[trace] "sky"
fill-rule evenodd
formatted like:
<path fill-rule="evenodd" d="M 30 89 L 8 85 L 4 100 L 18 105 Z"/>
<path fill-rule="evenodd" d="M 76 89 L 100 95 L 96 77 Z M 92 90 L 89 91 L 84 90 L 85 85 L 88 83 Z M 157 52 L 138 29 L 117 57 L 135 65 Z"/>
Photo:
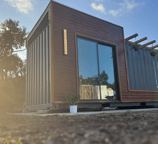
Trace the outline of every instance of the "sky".
<path fill-rule="evenodd" d="M 82 38 L 78 38 L 77 40 L 78 48 L 78 52 L 79 70 L 79 76 L 82 76 L 83 78 L 84 79 L 90 77 L 98 76 L 98 72 L 99 73 L 101 74 L 104 70 L 107 75 L 108 75 L 108 79 L 107 82 L 111 84 L 115 83 L 114 82 L 114 69 L 113 64 L 112 51 L 112 47 L 99 44 L 95 43 L 97 42 L 87 40 Z M 99 67 L 99 72 L 98 70 Z M 106 57 L 105 55 L 106 53 Z M 97 60 L 98 58 L 98 62 Z M 98 63 L 99 61 L 99 65 Z"/>
<path fill-rule="evenodd" d="M 157 27 L 158 23 L 158 18 L 157 20 L 158 11 L 157 7 L 158 5 L 158 1 L 156 0 L 100 0 L 53 0 L 55 1 L 62 4 L 72 8 L 107 21 L 121 26 L 124 28 L 124 32 L 125 38 L 136 33 L 138 33 L 138 37 L 135 39 L 137 40 L 144 37 L 148 36 L 148 40 L 145 41 L 139 44 L 141 44 L 146 43 L 153 40 L 157 40 L 158 43 L 158 33 L 157 35 L 158 29 Z M 20 27 L 24 26 L 27 28 L 27 32 L 30 32 L 43 12 L 47 6 L 49 4 L 50 0 L 0 0 L 0 23 L 4 22 L 7 19 L 11 18 L 12 20 L 16 20 L 20 22 Z M 26 51 L 22 51 L 24 52 L 19 52 L 18 54 L 23 60 L 26 59 Z M 156 42 L 155 44 L 152 45 L 156 45 Z"/>

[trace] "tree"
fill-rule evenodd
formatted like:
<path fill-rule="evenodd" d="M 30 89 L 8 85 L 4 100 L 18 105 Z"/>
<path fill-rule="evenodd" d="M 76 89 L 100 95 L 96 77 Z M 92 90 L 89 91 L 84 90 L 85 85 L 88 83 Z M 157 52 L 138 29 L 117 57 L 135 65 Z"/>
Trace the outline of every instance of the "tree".
<path fill-rule="evenodd" d="M 88 77 L 84 79 L 82 75 L 81 74 L 79 78 L 80 80 L 80 84 L 84 84 L 91 85 L 96 86 L 94 85 L 99 85 L 99 77 L 98 76 Z M 112 88 L 113 90 L 117 89 L 115 87 L 115 82 L 111 84 L 109 83 L 108 82 L 108 78 L 109 78 L 105 71 L 102 71 L 101 75 L 100 73 L 100 85 L 107 85 L 108 88 Z"/>
<path fill-rule="evenodd" d="M 99 77 L 97 76 L 88 77 L 84 79 L 83 78 L 82 74 L 79 78 L 80 79 L 80 83 L 83 84 L 95 85 L 99 85 Z M 100 75 L 100 85 L 108 85 L 108 76 L 105 72 L 104 70 Z"/>
<path fill-rule="evenodd" d="M 13 53 L 15 49 L 21 49 L 24 45 L 25 47 L 25 43 L 27 32 L 26 34 L 26 29 L 24 26 L 23 28 L 19 27 L 19 21 L 14 21 L 10 19 L 5 21 L 1 24 L 0 29 L 0 104 L 1 110 L 4 109 L 8 109 L 12 110 L 14 107 L 18 108 L 22 106 L 24 102 L 25 88 L 25 78 L 26 72 L 25 63 L 27 62 L 23 62 L 17 55 Z"/>
<path fill-rule="evenodd" d="M 100 85 L 108 85 L 108 78 L 109 78 L 105 71 L 103 71 L 100 75 Z"/>
<path fill-rule="evenodd" d="M 85 84 L 92 85 L 96 86 L 94 85 L 99 85 L 99 80 L 97 76 L 89 77 L 88 77 L 84 79 L 83 78 L 82 74 L 79 78 L 80 80 L 80 84 Z"/>
<path fill-rule="evenodd" d="M 0 29 L 1 27 L 0 36 L 0 75 L 1 79 L 5 79 L 7 78 L 7 74 L 8 72 L 13 73 L 15 74 L 13 75 L 17 75 L 17 71 L 22 67 L 22 61 L 17 55 L 13 55 L 14 49 L 21 49 L 25 44 L 26 37 L 27 33 L 26 34 L 26 29 L 25 27 L 21 28 L 19 26 L 19 21 L 14 21 L 10 19 L 5 21 L 2 23 Z"/>

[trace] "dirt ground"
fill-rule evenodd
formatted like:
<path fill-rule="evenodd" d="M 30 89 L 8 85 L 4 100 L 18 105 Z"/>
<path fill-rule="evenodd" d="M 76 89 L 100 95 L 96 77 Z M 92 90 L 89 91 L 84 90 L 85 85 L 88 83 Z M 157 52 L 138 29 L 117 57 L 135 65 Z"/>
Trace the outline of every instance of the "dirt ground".
<path fill-rule="evenodd" d="M 4 143 L 7 138 L 10 144 L 16 144 L 19 139 L 21 140 L 22 144 L 158 144 L 158 111 L 148 112 L 130 112 L 115 114 L 106 114 L 84 115 L 62 116 L 48 116 L 44 117 L 30 116 L 17 116 L 2 114 L 0 114 L 0 144 L 4 144 Z"/>

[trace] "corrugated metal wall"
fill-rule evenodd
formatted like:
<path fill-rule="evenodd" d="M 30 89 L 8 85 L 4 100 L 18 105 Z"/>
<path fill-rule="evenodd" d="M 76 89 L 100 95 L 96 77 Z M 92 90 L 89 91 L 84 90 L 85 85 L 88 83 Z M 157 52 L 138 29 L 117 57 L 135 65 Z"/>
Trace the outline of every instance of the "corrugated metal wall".
<path fill-rule="evenodd" d="M 151 56 L 150 51 L 152 51 L 146 48 L 140 48 L 138 49 L 140 50 L 136 51 L 132 48 L 132 44 L 126 42 L 126 51 L 128 70 L 128 74 L 130 89 L 133 90 L 158 90 L 157 86 L 158 76 L 158 58 Z"/>
<path fill-rule="evenodd" d="M 50 38 L 49 26 L 47 26 L 36 38 L 29 46 L 27 50 L 27 76 L 26 95 L 26 106 L 38 106 L 44 104 L 48 104 L 50 103 L 51 89 L 51 56 L 50 42 L 49 38 Z"/>

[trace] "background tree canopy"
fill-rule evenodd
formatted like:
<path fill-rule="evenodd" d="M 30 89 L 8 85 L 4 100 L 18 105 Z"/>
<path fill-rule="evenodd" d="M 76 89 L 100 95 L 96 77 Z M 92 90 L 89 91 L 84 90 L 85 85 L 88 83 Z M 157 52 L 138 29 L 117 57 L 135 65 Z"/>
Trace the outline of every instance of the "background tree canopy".
<path fill-rule="evenodd" d="M 95 85 L 99 85 L 99 77 L 97 76 L 89 77 L 84 79 L 82 75 L 78 78 L 80 79 L 80 84 L 87 84 L 95 86 Z M 112 84 L 108 83 L 108 78 L 109 78 L 105 71 L 102 71 L 101 75 L 100 73 L 100 85 L 107 85 L 108 88 L 113 88 L 111 89 L 115 90 L 115 82 Z"/>
<path fill-rule="evenodd" d="M 26 29 L 24 26 L 23 28 L 19 27 L 19 21 L 14 21 L 10 19 L 9 20 L 5 20 L 0 26 L 0 107 L 4 106 L 3 107 L 3 109 L 11 109 L 21 107 L 24 102 L 25 88 L 26 62 L 27 61 L 23 62 L 18 56 L 18 55 L 13 53 L 15 49 L 19 50 L 20 49 L 24 46 L 25 46 L 25 42 L 27 33 L 26 34 Z"/>

